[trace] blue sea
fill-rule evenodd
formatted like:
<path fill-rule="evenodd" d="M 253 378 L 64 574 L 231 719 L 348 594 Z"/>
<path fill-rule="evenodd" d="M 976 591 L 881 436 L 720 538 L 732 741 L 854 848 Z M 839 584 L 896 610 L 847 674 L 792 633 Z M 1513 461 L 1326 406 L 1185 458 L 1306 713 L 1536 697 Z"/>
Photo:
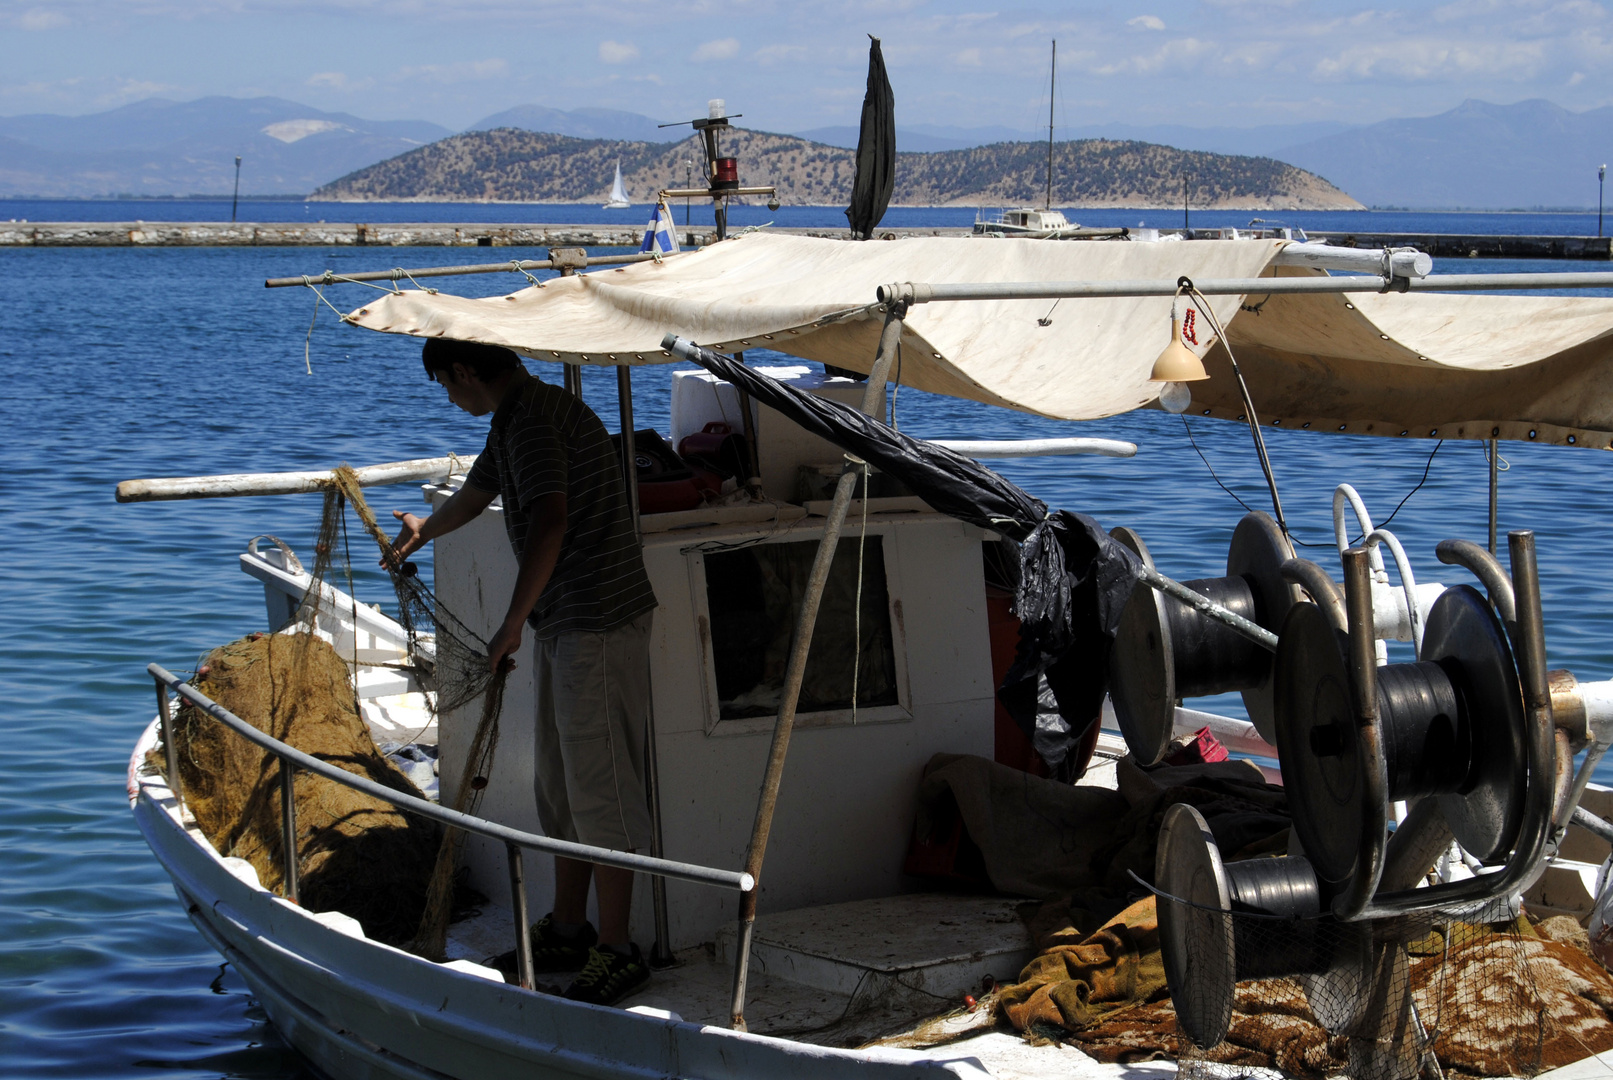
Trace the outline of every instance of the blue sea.
<path fill-rule="evenodd" d="M 390 266 L 395 254 L 311 249 L 25 249 L 0 251 L 0 354 L 9 373 L 0 408 L 8 465 L 0 554 L 0 684 L 6 701 L 0 762 L 0 1073 L 7 1077 L 290 1078 L 308 1075 L 302 1060 L 279 1040 L 237 976 L 193 931 L 131 821 L 122 779 L 131 745 L 154 711 L 146 662 L 187 670 L 211 647 L 264 626 L 263 594 L 235 561 L 250 537 L 272 532 L 304 551 L 312 546 L 320 508 L 314 495 L 117 506 L 112 489 L 121 478 L 318 468 L 478 450 L 485 427 L 449 406 L 421 371 L 416 342 L 341 326 L 303 290 L 264 290 L 266 276 Z M 1050 503 L 1138 529 L 1164 571 L 1180 579 L 1218 575 L 1240 507 L 1215 481 L 1189 441 L 1187 427 L 1223 482 L 1253 507 L 1266 497 L 1246 428 L 1149 412 L 1083 424 L 1046 421 L 901 390 L 896 408 L 902 428 L 915 435 L 983 438 L 1082 435 L 1131 439 L 1141 447 L 1135 459 L 1045 459 L 1002 464 L 1002 472 Z M 1287 512 L 1309 556 L 1329 562 L 1331 490 L 1341 481 L 1355 483 L 1380 521 L 1404 501 L 1394 522 L 1421 580 L 1462 581 L 1462 573 L 1433 560 L 1433 544 L 1446 537 L 1485 538 L 1488 466 L 1480 443 L 1384 440 L 1268 429 L 1266 434 Z M 1613 509 L 1610 459 L 1596 450 L 1502 444 L 1501 527 L 1537 530 L 1552 663 L 1590 679 L 1613 678 Z M 252 203 L 243 217 L 388 215 L 394 220 L 603 220 L 595 208 L 451 207 Z M 1346 215 L 1354 228 L 1592 233 L 1583 215 L 1369 215 Z M 0 217 L 206 219 L 197 202 L 41 204 L 0 203 Z M 668 368 L 637 374 L 638 425 L 667 428 Z M 587 370 L 584 395 L 610 426 L 616 415 L 614 372 Z M 965 224 L 972 211 L 894 211 L 888 223 Z M 389 591 L 360 550 L 353 569 L 364 598 L 388 603 Z M 419 491 L 407 486 L 371 494 L 379 509 L 419 507 Z M 1460 270 L 1588 269 L 1587 264 L 1461 262 Z M 1149 210 L 1081 215 L 1092 223 L 1169 222 Z M 489 295 L 514 287 L 502 274 L 456 281 L 462 291 Z M 780 224 L 834 223 L 831 210 L 780 212 Z M 464 252 L 413 251 L 416 266 L 464 261 Z M 1305 228 L 1333 215 L 1289 215 Z"/>
<path fill-rule="evenodd" d="M 653 207 L 647 204 L 612 211 L 588 204 L 464 203 L 344 203 L 275 199 L 242 201 L 235 209 L 239 221 L 278 222 L 434 222 L 640 225 L 648 221 Z M 1594 212 L 1517 212 L 1499 213 L 1403 211 L 1241 211 L 1189 209 L 1186 220 L 1193 228 L 1244 227 L 1257 220 L 1317 231 L 1401 232 L 1536 235 L 1598 235 L 1598 215 Z M 105 221 L 231 221 L 232 204 L 229 199 L 65 200 L 0 198 L 0 221 Z M 735 228 L 773 223 L 781 227 L 845 228 L 844 208 L 821 206 L 782 206 L 774 212 L 761 205 L 732 205 L 729 224 Z M 1069 219 L 1087 226 L 1180 228 L 1185 222 L 1183 209 L 1066 209 Z M 880 224 L 888 228 L 969 227 L 975 219 L 978 207 L 890 207 Z M 713 223 L 711 206 L 673 204 L 675 222 L 709 226 Z"/>

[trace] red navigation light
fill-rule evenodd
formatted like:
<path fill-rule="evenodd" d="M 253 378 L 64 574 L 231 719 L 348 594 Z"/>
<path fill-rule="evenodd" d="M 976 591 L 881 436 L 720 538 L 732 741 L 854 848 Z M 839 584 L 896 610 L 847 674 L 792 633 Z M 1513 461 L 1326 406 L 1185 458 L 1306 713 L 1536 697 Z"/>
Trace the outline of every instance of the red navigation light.
<path fill-rule="evenodd" d="M 733 157 L 723 157 L 715 159 L 715 168 L 713 178 L 713 188 L 733 188 L 739 185 L 737 159 Z"/>

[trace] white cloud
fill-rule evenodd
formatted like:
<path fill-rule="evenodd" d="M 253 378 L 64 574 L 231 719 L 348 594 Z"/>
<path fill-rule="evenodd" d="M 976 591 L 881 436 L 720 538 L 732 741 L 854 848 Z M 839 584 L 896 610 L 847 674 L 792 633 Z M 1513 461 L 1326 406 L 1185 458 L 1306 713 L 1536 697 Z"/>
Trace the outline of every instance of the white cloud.
<path fill-rule="evenodd" d="M 738 54 L 740 46 L 739 40 L 731 37 L 706 42 L 700 45 L 693 54 L 693 59 L 698 62 L 705 61 L 730 59 Z"/>
<path fill-rule="evenodd" d="M 952 58 L 956 64 L 961 66 L 976 67 L 982 66 L 982 57 L 980 47 L 971 47 L 954 53 Z"/>
<path fill-rule="evenodd" d="M 1365 42 L 1346 47 L 1315 62 L 1313 75 L 1323 81 L 1383 78 L 1426 80 L 1461 79 L 1482 76 L 1488 80 L 1525 78 L 1538 74 L 1547 62 L 1547 47 L 1540 41 L 1497 40 L 1407 39 Z"/>
<path fill-rule="evenodd" d="M 780 45 L 776 44 L 762 47 L 752 54 L 753 58 L 761 63 L 768 64 L 787 62 L 805 59 L 814 52 L 806 45 Z"/>
<path fill-rule="evenodd" d="M 598 50 L 599 59 L 603 62 L 609 64 L 622 64 L 632 62 L 640 57 L 640 51 L 636 44 L 605 40 L 599 43 Z"/>
<path fill-rule="evenodd" d="M 349 80 L 346 74 L 342 72 L 332 71 L 315 73 L 305 80 L 308 86 L 337 90 L 346 89 L 349 85 Z"/>
<path fill-rule="evenodd" d="M 1200 57 L 1213 56 L 1216 51 L 1216 45 L 1190 37 L 1172 40 L 1161 46 L 1148 55 L 1123 58 L 1088 69 L 1094 74 L 1106 76 L 1127 75 L 1150 75 L 1163 72 L 1169 73 L 1174 69 L 1195 66 Z"/>
<path fill-rule="evenodd" d="M 43 31 L 67 26 L 69 21 L 66 16 L 59 12 L 43 8 L 34 8 L 22 14 L 17 20 L 18 25 L 24 30 L 33 31 Z"/>
<path fill-rule="evenodd" d="M 1144 14 L 1127 20 L 1127 25 L 1140 29 L 1155 31 L 1162 31 L 1166 29 L 1166 25 L 1162 19 L 1155 15 L 1148 15 Z"/>
<path fill-rule="evenodd" d="M 442 65 L 434 64 L 406 67 L 398 70 L 392 77 L 394 81 L 419 81 L 444 85 L 504 78 L 508 73 L 509 63 L 500 57 Z"/>

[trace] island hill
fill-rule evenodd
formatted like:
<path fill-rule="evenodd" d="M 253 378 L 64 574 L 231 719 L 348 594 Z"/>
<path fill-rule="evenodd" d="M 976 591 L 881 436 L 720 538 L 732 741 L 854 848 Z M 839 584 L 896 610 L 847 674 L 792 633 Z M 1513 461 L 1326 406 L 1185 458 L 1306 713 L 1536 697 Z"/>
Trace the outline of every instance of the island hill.
<path fill-rule="evenodd" d="M 636 202 L 650 202 L 659 189 L 685 187 L 690 160 L 695 162 L 694 181 L 699 185 L 704 151 L 696 136 L 675 144 L 589 139 L 502 128 L 454 135 L 349 174 L 316 190 L 308 198 L 323 201 L 375 201 L 599 203 L 606 198 L 618 159 L 630 194 Z M 1142 142 L 1091 139 L 1054 143 L 1054 205 L 1081 207 L 1171 207 L 1183 205 L 1183 176 L 1189 177 L 1192 207 L 1261 210 L 1357 210 L 1363 205 L 1319 176 L 1273 159 L 1187 151 Z M 898 153 L 893 204 L 919 206 L 1040 204 L 1046 189 L 1047 144 L 1020 142 L 928 153 Z M 725 134 L 722 152 L 738 157 L 743 185 L 775 185 L 781 202 L 797 205 L 846 205 L 855 171 L 854 152 L 796 137 L 737 129 Z"/>

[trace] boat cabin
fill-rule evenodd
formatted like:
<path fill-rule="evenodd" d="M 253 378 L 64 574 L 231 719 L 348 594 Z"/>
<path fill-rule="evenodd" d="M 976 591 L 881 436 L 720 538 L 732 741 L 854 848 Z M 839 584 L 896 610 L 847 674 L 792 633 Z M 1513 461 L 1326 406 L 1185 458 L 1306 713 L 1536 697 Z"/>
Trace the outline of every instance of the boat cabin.
<path fill-rule="evenodd" d="M 854 503 L 824 597 L 769 850 L 762 909 L 776 911 L 898 894 L 922 767 L 937 752 L 993 756 L 994 690 L 982 546 L 992 535 L 928 509 L 911 497 L 893 496 Z M 823 530 L 827 500 L 812 484 L 827 471 L 837 476 L 844 453 L 766 406 L 752 403 L 763 494 L 771 501 L 642 515 L 645 563 L 657 600 L 651 648 L 653 707 L 665 857 L 712 867 L 743 866 L 801 594 Z M 497 628 L 517 569 L 495 502 L 479 521 L 435 542 L 435 590 L 445 604 L 485 634 Z M 507 683 L 497 758 L 482 805 L 482 816 L 539 833 L 533 794 L 532 664 L 520 664 Z M 736 918 L 736 893 L 673 881 L 667 884 L 672 949 L 710 942 Z M 724 419 L 738 427 L 741 407 L 735 388 L 702 372 L 677 372 L 673 383 L 671 444 Z M 457 776 L 480 712 L 476 704 L 441 717 L 442 776 Z M 465 850 L 474 885 L 491 896 L 506 891 L 505 851 L 492 840 L 472 840 Z M 814 394 L 856 403 L 865 384 L 792 366 L 760 369 Z M 654 940 L 649 887 L 635 892 L 634 937 Z M 536 859 L 528 872 L 534 897 L 548 894 L 549 860 Z M 427 486 L 427 499 L 440 506 L 456 482 Z"/>

